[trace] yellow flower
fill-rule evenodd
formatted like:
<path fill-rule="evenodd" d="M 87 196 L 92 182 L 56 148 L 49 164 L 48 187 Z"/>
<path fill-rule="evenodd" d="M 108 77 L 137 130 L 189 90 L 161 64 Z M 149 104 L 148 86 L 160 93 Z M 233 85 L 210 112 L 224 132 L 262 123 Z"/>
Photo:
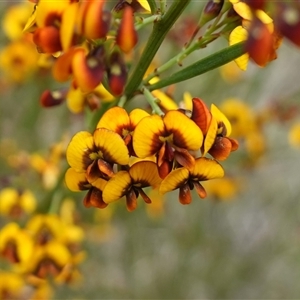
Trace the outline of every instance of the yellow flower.
<path fill-rule="evenodd" d="M 246 103 L 241 100 L 237 98 L 228 98 L 221 103 L 220 107 L 222 111 L 226 116 L 230 122 L 232 126 L 232 131 L 231 135 L 235 138 L 241 138 L 246 136 L 250 133 L 254 131 L 258 130 L 258 126 L 257 119 L 254 113 L 250 107 Z"/>
<path fill-rule="evenodd" d="M 1 50 L 0 55 L 0 67 L 4 72 L 7 76 L 8 80 L 16 82 L 22 82 L 26 80 L 36 71 L 37 67 L 38 54 L 34 45 L 26 40 L 19 40 L 11 43 Z"/>
<path fill-rule="evenodd" d="M 3 227 L 0 232 L 0 255 L 2 256 L 22 270 L 24 266 L 29 260 L 32 254 L 33 250 L 33 241 L 27 232 L 20 228 L 17 223 L 9 223 Z"/>
<path fill-rule="evenodd" d="M 157 157 L 157 164 L 160 176 L 164 178 L 171 170 L 175 161 L 188 168 L 192 168 L 194 164 L 194 157 L 189 152 L 189 150 L 196 151 L 200 149 L 203 139 L 203 135 L 199 127 L 183 113 L 179 111 L 171 110 L 166 113 L 165 116 L 161 117 L 154 115 L 143 118 L 136 127 L 133 134 L 133 147 L 137 157 L 144 158 L 154 155 Z"/>
<path fill-rule="evenodd" d="M 36 199 L 35 197 L 30 190 L 25 190 L 20 192 L 13 188 L 5 188 L 0 191 L 0 214 L 18 217 L 24 213 L 28 214 L 32 213 L 35 209 L 36 205 Z"/>
<path fill-rule="evenodd" d="M 250 56 L 259 66 L 265 66 L 269 61 L 274 60 L 277 56 L 275 51 L 279 47 L 281 38 L 278 35 L 274 30 L 274 26 L 273 21 L 263 10 L 259 9 L 253 10 L 244 2 L 233 0 L 229 0 L 233 5 L 234 10 L 243 18 L 242 26 L 237 26 L 231 33 L 229 37 L 229 44 L 231 45 L 243 41 L 247 41 L 245 45 L 247 52 L 235 60 L 240 69 L 245 70 L 247 69 L 248 61 Z"/>
<path fill-rule="evenodd" d="M 165 177 L 162 182 L 159 189 L 160 193 L 164 194 L 167 192 L 177 189 L 179 189 L 179 199 L 180 203 L 185 204 L 190 204 L 192 200 L 191 194 L 190 190 L 195 189 L 197 193 L 200 198 L 206 198 L 206 192 L 204 188 L 199 182 L 217 178 L 222 178 L 224 175 L 224 171 L 221 165 L 217 161 L 202 157 L 195 160 L 195 164 L 193 169 L 189 171 L 188 169 L 183 167 L 174 170 Z"/>
<path fill-rule="evenodd" d="M 2 26 L 3 30 L 7 37 L 11 40 L 17 40 L 23 37 L 24 33 L 23 32 L 24 25 L 25 25 L 27 20 L 30 16 L 32 12 L 33 7 L 32 3 L 31 5 L 27 0 L 27 2 L 16 4 L 9 7 L 6 11 L 2 22 Z"/>
<path fill-rule="evenodd" d="M 143 110 L 138 108 L 133 110 L 128 114 L 126 110 L 120 107 L 113 107 L 105 112 L 99 121 L 96 127 L 99 128 L 105 128 L 113 131 L 119 134 L 123 139 L 129 151 L 129 155 L 135 155 L 134 150 L 132 144 L 132 135 L 134 130 L 139 122 L 145 117 L 150 116 L 147 112 Z"/>
<path fill-rule="evenodd" d="M 290 129 L 289 133 L 288 138 L 290 145 L 296 148 L 298 148 L 300 145 L 300 123 L 295 123 Z"/>
<path fill-rule="evenodd" d="M 216 200 L 221 201 L 225 201 L 232 200 L 237 194 L 239 190 L 238 180 L 235 179 L 230 177 L 225 177 L 223 178 L 217 179 L 209 181 L 207 181 L 203 184 L 208 194 Z"/>
<path fill-rule="evenodd" d="M 155 188 L 160 184 L 161 180 L 158 174 L 157 166 L 154 162 L 148 161 L 141 161 L 134 164 L 130 167 L 128 171 L 120 171 L 115 174 L 107 183 L 104 188 L 103 193 L 103 201 L 108 204 L 115 201 L 119 200 L 121 197 L 126 196 L 126 204 L 129 211 L 136 209 L 137 203 L 137 198 L 139 194 L 146 203 L 151 203 L 150 198 L 144 193 L 143 188 L 152 186 L 151 187 Z"/>
<path fill-rule="evenodd" d="M 78 88 L 71 86 L 68 92 L 66 97 L 67 101 L 67 105 L 71 112 L 76 113 L 81 113 L 84 109 L 85 105 L 91 108 L 92 110 L 98 108 L 103 103 L 109 102 L 113 100 L 114 96 L 109 93 L 104 87 L 102 84 L 99 84 L 93 91 L 88 93 L 84 93 Z"/>
<path fill-rule="evenodd" d="M 20 275 L 15 273 L 9 272 L 0 271 L 0 299 L 21 299 L 23 295 L 23 288 L 25 287 L 25 283 L 24 278 Z"/>

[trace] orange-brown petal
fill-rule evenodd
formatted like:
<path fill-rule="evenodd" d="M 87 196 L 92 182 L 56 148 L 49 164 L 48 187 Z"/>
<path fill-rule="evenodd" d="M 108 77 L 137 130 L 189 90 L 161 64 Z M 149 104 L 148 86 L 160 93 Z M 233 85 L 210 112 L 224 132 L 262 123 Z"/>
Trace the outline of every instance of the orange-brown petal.
<path fill-rule="evenodd" d="M 90 55 L 86 55 L 85 50 L 79 47 L 74 54 L 72 61 L 72 67 L 74 78 L 77 84 L 83 92 L 90 92 L 98 86 L 102 80 L 104 73 L 105 68 L 102 59 L 102 55 L 94 55 L 94 53 Z"/>
<path fill-rule="evenodd" d="M 130 212 L 136 209 L 137 205 L 137 196 L 134 190 L 132 188 L 126 195 L 126 202 L 127 210 Z"/>
<path fill-rule="evenodd" d="M 190 204 L 192 201 L 191 193 L 190 188 L 188 183 L 185 183 L 184 185 L 179 188 L 179 199 L 180 203 L 186 205 L 186 204 Z"/>
<path fill-rule="evenodd" d="M 96 207 L 102 209 L 106 207 L 107 207 L 108 204 L 103 201 L 102 192 L 96 188 L 94 187 L 92 187 L 88 192 L 83 201 L 85 207 Z"/>
<path fill-rule="evenodd" d="M 203 199 L 204 198 L 207 196 L 206 190 L 204 188 L 199 182 L 195 181 L 194 180 L 193 184 L 196 191 L 199 197 Z"/>
<path fill-rule="evenodd" d="M 212 117 L 210 112 L 205 103 L 199 98 L 194 98 L 192 99 L 193 107 L 192 114 L 191 118 L 199 127 L 204 135 L 205 135 L 208 129 L 211 122 Z"/>
<path fill-rule="evenodd" d="M 69 80 L 72 74 L 72 63 L 73 57 L 75 53 L 77 50 L 74 48 L 70 49 L 65 53 L 58 57 L 53 66 L 52 71 L 53 76 L 56 81 L 63 82 Z"/>
<path fill-rule="evenodd" d="M 82 21 L 83 34 L 89 39 L 94 39 L 105 38 L 108 31 L 109 30 L 110 20 L 111 17 L 109 12 L 103 10 L 104 5 L 106 0 L 88 0 L 86 6 L 84 9 L 84 13 Z"/>
<path fill-rule="evenodd" d="M 136 32 L 134 24 L 134 17 L 133 10 L 130 6 L 126 6 L 118 29 L 117 31 L 116 40 L 117 45 L 118 45 L 123 52 L 128 53 L 133 49 L 136 44 L 138 40 L 137 32 Z"/>
<path fill-rule="evenodd" d="M 214 143 L 208 152 L 211 155 L 216 159 L 219 160 L 223 160 L 227 159 L 231 152 L 232 148 L 232 145 L 231 140 L 225 137 L 217 136 Z"/>

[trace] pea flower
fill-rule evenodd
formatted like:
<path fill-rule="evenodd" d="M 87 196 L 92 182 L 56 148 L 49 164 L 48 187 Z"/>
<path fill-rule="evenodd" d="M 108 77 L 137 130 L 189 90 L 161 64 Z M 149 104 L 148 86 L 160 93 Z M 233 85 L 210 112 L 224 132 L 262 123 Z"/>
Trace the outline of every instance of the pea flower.
<path fill-rule="evenodd" d="M 185 204 L 190 204 L 192 200 L 191 191 L 194 187 L 197 193 L 200 198 L 206 198 L 206 191 L 199 181 L 204 181 L 213 179 L 218 178 L 222 178 L 224 175 L 224 171 L 221 165 L 215 160 L 209 159 L 204 157 L 196 158 L 194 167 L 190 170 L 184 167 L 177 168 L 169 173 L 163 180 L 161 184 L 159 189 L 160 193 L 164 194 L 173 190 L 179 189 L 179 199 L 180 203 Z"/>

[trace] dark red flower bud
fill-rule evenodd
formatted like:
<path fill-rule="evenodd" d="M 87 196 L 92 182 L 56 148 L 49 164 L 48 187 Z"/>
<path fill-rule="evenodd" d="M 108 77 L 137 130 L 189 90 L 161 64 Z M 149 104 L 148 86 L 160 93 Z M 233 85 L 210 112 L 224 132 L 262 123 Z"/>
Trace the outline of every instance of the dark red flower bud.
<path fill-rule="evenodd" d="M 53 90 L 55 91 L 46 90 L 43 92 L 40 98 L 40 104 L 44 107 L 51 107 L 59 105 L 66 99 L 67 91 L 66 89 L 62 89 L 60 90 Z"/>
<path fill-rule="evenodd" d="M 113 95 L 117 96 L 121 95 L 124 89 L 126 83 L 127 77 L 127 71 L 125 63 L 120 52 L 116 51 L 114 52 L 113 52 L 110 58 L 109 64 L 107 72 L 109 85 L 110 86 L 110 90 Z"/>
<path fill-rule="evenodd" d="M 275 18 L 275 25 L 277 29 L 280 33 L 291 41 L 300 48 L 300 4 L 298 3 L 294 5 L 281 2 L 279 4 L 278 2 L 278 7 L 277 12 Z"/>
<path fill-rule="evenodd" d="M 203 9 L 201 16 L 200 22 L 199 23 L 200 27 L 201 27 L 208 22 L 218 16 L 223 6 L 224 0 L 208 0 L 208 1 L 204 8 Z"/>

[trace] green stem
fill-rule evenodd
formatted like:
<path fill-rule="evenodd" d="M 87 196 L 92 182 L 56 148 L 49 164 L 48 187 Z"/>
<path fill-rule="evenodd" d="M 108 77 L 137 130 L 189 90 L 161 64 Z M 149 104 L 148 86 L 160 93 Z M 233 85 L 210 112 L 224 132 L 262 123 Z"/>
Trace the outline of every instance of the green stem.
<path fill-rule="evenodd" d="M 202 74 L 219 67 L 241 56 L 246 52 L 244 46 L 245 42 L 241 42 L 234 45 L 230 46 L 204 58 L 181 70 L 173 74 L 167 78 L 161 80 L 154 84 L 146 87 L 151 91 L 158 89 L 180 82 L 184 81 Z"/>
<path fill-rule="evenodd" d="M 155 0 L 147 0 L 148 3 L 150 7 L 151 11 L 152 14 L 156 14 L 157 12 L 157 6 Z"/>
<path fill-rule="evenodd" d="M 160 108 L 157 103 L 157 100 L 151 93 L 147 88 L 143 87 L 142 86 L 142 91 L 147 101 L 151 107 L 153 111 L 157 114 L 162 116 L 164 114 L 162 110 Z"/>
<path fill-rule="evenodd" d="M 151 34 L 146 45 L 142 54 L 131 75 L 125 88 L 125 94 L 128 100 L 130 99 L 139 87 L 142 81 L 144 75 L 147 70 L 164 39 L 166 35 L 191 0 L 183 0 L 179 1 L 174 1 L 169 9 L 159 22 L 155 23 Z"/>
<path fill-rule="evenodd" d="M 149 17 L 145 18 L 143 18 L 139 19 L 136 25 L 135 24 L 135 29 L 138 31 L 139 30 L 143 27 L 151 23 L 154 23 L 160 20 L 161 19 L 161 15 L 156 14 Z"/>
<path fill-rule="evenodd" d="M 166 0 L 159 0 L 160 6 L 161 15 L 162 14 L 166 13 L 165 12 L 166 6 Z"/>

